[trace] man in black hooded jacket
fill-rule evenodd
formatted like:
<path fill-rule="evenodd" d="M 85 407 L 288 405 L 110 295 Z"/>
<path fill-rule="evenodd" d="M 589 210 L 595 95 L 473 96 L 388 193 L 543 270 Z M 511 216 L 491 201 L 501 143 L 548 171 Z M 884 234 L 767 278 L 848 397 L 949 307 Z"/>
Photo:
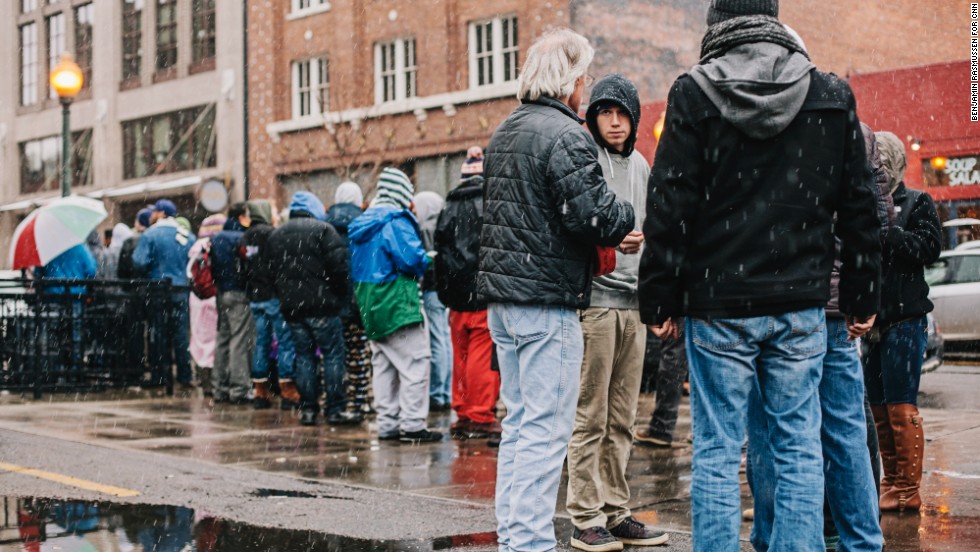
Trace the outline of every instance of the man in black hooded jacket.
<path fill-rule="evenodd" d="M 702 42 L 700 63 L 674 83 L 668 97 L 666 122 L 651 173 L 644 230 L 646 247 L 641 260 L 640 306 L 643 319 L 657 335 L 676 334 L 673 320 L 686 314 L 694 439 L 692 494 L 693 539 L 695 551 L 738 550 L 740 524 L 738 466 L 746 433 L 748 394 L 757 385 L 762 397 L 776 471 L 774 524 L 767 538 L 770 551 L 822 550 L 823 463 L 821 452 L 818 385 L 826 347 L 825 310 L 834 255 L 834 232 L 841 240 L 840 306 L 852 336 L 864 335 L 873 323 L 879 301 L 880 231 L 854 96 L 845 81 L 815 70 L 805 50 L 779 22 L 777 0 L 713 0 L 708 13 L 708 30 Z"/>

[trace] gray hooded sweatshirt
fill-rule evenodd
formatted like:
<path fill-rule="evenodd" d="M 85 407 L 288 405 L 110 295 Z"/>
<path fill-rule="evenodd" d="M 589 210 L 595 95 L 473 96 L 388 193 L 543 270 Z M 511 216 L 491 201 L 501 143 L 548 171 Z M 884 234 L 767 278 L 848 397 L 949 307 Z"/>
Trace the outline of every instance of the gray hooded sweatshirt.
<path fill-rule="evenodd" d="M 650 165 L 641 154 L 634 150 L 640 113 L 640 103 L 635 86 L 623 76 L 614 74 L 606 77 L 597 82 L 593 88 L 586 116 L 587 124 L 597 143 L 599 163 L 608 186 L 618 198 L 625 199 L 632 204 L 635 214 L 635 230 L 641 230 L 645 216 L 647 182 L 650 172 Z M 625 309 L 638 309 L 638 280 L 640 253 L 628 255 L 616 250 L 616 268 L 612 273 L 593 279 L 592 293 L 590 307 Z M 599 107 L 607 103 L 615 103 L 629 113 L 632 124 L 632 130 L 622 152 L 607 147 L 599 133 L 596 121 Z"/>
<path fill-rule="evenodd" d="M 794 120 L 805 100 L 810 87 L 810 73 L 815 67 L 805 56 L 774 43 L 756 42 L 735 47 L 720 57 L 711 59 L 705 64 L 696 66 L 688 73 L 721 113 L 721 117 L 753 139 L 768 139 L 782 132 Z"/>

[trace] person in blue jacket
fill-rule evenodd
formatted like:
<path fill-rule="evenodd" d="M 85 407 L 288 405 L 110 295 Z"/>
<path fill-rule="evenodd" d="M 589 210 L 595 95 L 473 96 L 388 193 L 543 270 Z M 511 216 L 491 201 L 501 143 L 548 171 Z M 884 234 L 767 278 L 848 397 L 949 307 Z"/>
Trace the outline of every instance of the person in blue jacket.
<path fill-rule="evenodd" d="M 43 267 L 39 274 L 42 278 L 68 280 L 83 280 L 95 278 L 97 270 L 97 261 L 88 246 L 84 243 L 75 246 L 60 254 Z M 81 367 L 82 353 L 83 329 L 82 325 L 83 307 L 82 301 L 78 299 L 61 298 L 56 300 L 58 304 L 54 311 L 71 320 L 71 333 L 72 349 L 71 356 L 73 367 Z M 66 293 L 65 286 L 53 286 L 43 290 L 47 293 L 60 296 Z M 86 286 L 70 286 L 67 290 L 68 295 L 80 295 L 86 292 Z M 54 335 L 46 335 L 43 339 L 57 339 L 57 330 Z"/>
<path fill-rule="evenodd" d="M 165 383 L 164 374 L 170 374 L 171 357 L 175 360 L 177 368 L 177 382 L 185 387 L 192 387 L 193 375 L 190 362 L 189 345 L 189 295 L 186 272 L 191 247 L 196 239 L 193 234 L 178 224 L 174 218 L 177 213 L 176 205 L 168 199 L 161 199 L 154 204 L 153 224 L 142 236 L 133 255 L 133 263 L 136 268 L 146 273 L 152 280 L 169 280 L 171 285 L 185 288 L 171 293 L 169 304 L 159 301 L 151 301 L 151 322 L 150 343 L 152 368 L 153 372 L 151 384 Z M 166 336 L 173 338 L 168 344 Z"/>

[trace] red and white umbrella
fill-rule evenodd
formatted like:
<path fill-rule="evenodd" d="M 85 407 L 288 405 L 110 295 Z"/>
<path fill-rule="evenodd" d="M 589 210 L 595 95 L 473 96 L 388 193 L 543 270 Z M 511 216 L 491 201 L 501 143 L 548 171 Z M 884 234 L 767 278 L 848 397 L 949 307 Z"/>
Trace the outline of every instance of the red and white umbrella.
<path fill-rule="evenodd" d="M 62 253 L 75 246 L 84 243 L 88 235 L 108 216 L 102 201 L 76 196 L 70 196 L 54 200 L 33 212 L 19 224 L 14 233 L 11 244 L 9 261 L 13 270 L 38 266 L 43 266 Z"/>

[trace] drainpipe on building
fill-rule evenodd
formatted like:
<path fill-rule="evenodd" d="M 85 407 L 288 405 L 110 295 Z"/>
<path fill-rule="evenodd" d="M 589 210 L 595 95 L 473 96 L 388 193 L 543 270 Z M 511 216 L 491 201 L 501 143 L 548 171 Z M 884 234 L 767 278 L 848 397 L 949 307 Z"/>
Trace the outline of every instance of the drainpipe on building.
<path fill-rule="evenodd" d="M 242 14 L 243 16 L 243 74 L 242 78 L 243 84 L 243 162 L 244 166 L 243 171 L 243 184 L 244 200 L 249 200 L 250 196 L 249 153 L 249 91 L 248 68 L 248 0 L 243 0 Z"/>

